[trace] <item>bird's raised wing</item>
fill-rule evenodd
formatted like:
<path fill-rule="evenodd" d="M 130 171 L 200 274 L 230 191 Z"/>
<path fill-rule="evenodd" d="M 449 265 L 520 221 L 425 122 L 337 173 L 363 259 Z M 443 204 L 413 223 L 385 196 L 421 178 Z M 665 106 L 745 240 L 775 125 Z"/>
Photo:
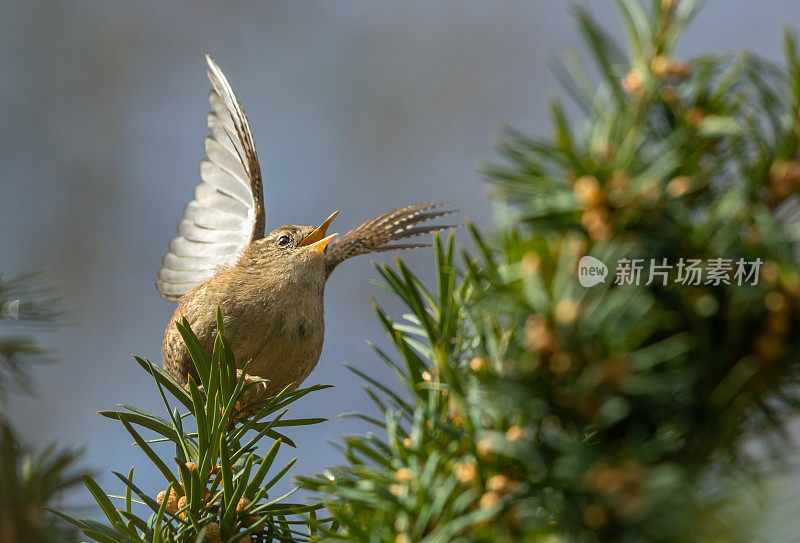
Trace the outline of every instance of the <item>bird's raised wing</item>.
<path fill-rule="evenodd" d="M 245 113 L 224 75 L 212 58 L 206 54 L 209 69 L 207 73 L 212 86 L 209 96 L 211 110 L 207 117 L 207 124 L 211 134 L 205 138 L 206 158 L 201 161 L 200 172 L 203 181 L 195 188 L 195 198 L 186 206 L 183 219 L 178 226 L 179 236 L 171 241 L 168 253 L 164 256 L 156 287 L 165 299 L 178 300 L 190 289 L 213 276 L 216 269 L 234 261 L 249 243 L 264 236 L 265 220 L 261 172 L 251 130 Z"/>
<path fill-rule="evenodd" d="M 435 225 L 419 226 L 420 224 L 459 211 L 448 209 L 442 209 L 446 204 L 423 202 L 388 211 L 335 239 L 327 246 L 325 254 L 326 274 L 330 274 L 336 266 L 348 258 L 362 254 L 423 247 L 428 245 L 421 243 L 390 243 L 403 239 L 420 236 L 444 229 L 453 228 L 455 225 Z"/>

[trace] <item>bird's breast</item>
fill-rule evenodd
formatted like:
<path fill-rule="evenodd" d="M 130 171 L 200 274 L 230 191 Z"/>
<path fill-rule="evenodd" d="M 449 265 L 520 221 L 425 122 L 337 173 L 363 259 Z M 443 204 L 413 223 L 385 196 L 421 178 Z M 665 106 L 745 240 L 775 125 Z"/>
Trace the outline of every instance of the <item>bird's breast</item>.
<path fill-rule="evenodd" d="M 320 356 L 324 337 L 324 321 L 323 294 L 321 290 L 303 284 L 283 286 L 275 285 L 275 289 L 260 296 L 244 301 L 239 308 L 239 314 L 247 316 L 235 325 L 235 335 L 228 338 L 241 363 L 252 360 L 249 373 L 272 380 L 270 388 L 274 393 L 292 383 L 299 385 L 315 367 Z M 226 318 L 226 332 L 228 327 Z"/>

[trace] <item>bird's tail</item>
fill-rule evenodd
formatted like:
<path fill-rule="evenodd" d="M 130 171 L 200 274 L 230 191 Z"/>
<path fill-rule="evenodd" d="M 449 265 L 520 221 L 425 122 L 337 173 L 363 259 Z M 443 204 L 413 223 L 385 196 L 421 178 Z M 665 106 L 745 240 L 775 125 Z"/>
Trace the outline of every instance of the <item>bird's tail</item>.
<path fill-rule="evenodd" d="M 396 241 L 419 236 L 445 229 L 454 228 L 456 225 L 434 225 L 418 226 L 422 223 L 454 213 L 459 210 L 443 209 L 449 204 L 427 202 L 423 202 L 388 211 L 337 238 L 328 245 L 325 256 L 327 274 L 329 275 L 338 264 L 351 257 L 367 253 L 416 248 L 429 245 L 424 243 L 391 243 Z"/>

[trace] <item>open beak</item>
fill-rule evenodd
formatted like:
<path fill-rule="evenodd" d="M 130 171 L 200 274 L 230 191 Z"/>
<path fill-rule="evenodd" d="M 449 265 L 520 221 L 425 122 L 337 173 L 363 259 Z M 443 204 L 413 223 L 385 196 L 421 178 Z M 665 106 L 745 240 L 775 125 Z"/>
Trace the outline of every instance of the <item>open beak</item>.
<path fill-rule="evenodd" d="M 324 237 L 330 224 L 340 211 L 337 210 L 330 215 L 327 219 L 301 242 L 297 247 L 306 247 L 321 252 L 323 252 L 328 243 L 339 234 L 332 234 L 326 237 Z"/>
<path fill-rule="evenodd" d="M 307 245 L 303 245 L 304 248 L 308 250 L 314 250 L 322 253 L 329 242 L 339 235 L 335 233 L 323 238 L 318 241 Z"/>

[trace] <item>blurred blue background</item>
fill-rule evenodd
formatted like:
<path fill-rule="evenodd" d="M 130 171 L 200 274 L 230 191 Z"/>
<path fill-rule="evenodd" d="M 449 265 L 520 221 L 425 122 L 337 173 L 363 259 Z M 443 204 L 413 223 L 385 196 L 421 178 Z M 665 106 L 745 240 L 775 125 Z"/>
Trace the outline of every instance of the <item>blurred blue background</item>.
<path fill-rule="evenodd" d="M 546 61 L 578 45 L 568 2 L 505 0 L 370 2 L 362 1 L 136 2 L 12 0 L 0 5 L 0 271 L 11 276 L 40 269 L 63 291 L 70 325 L 43 338 L 56 349 L 60 363 L 37 368 L 38 395 L 12 398 L 10 408 L 24 440 L 35 446 L 52 441 L 87 446 L 85 464 L 97 470 L 109 490 L 118 489 L 108 472 L 135 466 L 145 489 L 157 489 L 162 483 L 120 425 L 94 414 L 122 402 L 157 411 L 161 402 L 151 380 L 131 359 L 132 352 L 160 362 L 161 335 L 175 305 L 160 299 L 153 284 L 163 254 L 199 178 L 196 167 L 203 154 L 208 86 L 202 53 L 213 54 L 248 112 L 261 160 L 265 185 L 268 230 L 284 224 L 317 224 L 334 209 L 342 209 L 332 230 L 342 232 L 388 208 L 423 200 L 451 201 L 482 228 L 491 230 L 492 207 L 476 168 L 493 155 L 491 139 L 503 122 L 535 136 L 547 134 L 546 97 L 560 93 Z M 341 365 L 346 361 L 393 384 L 394 380 L 364 341 L 385 342 L 368 301 L 372 295 L 399 317 L 398 304 L 370 282 L 377 277 L 366 256 L 339 267 L 327 285 L 326 340 L 320 364 L 306 382 L 336 385 L 298 403 L 293 416 L 329 416 L 330 422 L 293 433 L 299 458 L 292 474 L 311 474 L 340 461 L 340 454 L 325 441 L 368 429 L 362 422 L 335 419 L 339 413 L 373 410 L 360 382 Z M 711 0 L 700 14 L 681 47 L 684 55 L 747 49 L 780 61 L 782 28 L 800 23 L 798 0 Z M 585 2 L 620 40 L 624 39 L 610 0 Z M 424 279 L 431 276 L 433 257 L 428 249 L 401 255 Z"/>

